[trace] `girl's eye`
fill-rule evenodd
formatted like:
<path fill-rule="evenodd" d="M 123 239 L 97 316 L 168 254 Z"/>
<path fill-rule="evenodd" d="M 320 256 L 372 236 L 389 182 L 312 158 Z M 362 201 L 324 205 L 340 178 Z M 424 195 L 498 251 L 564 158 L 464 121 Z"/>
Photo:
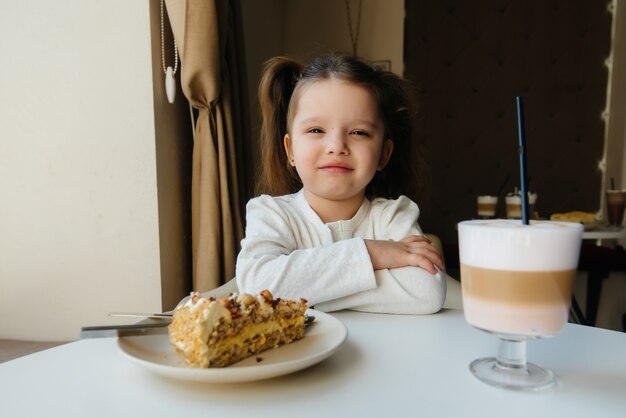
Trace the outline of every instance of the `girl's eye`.
<path fill-rule="evenodd" d="M 362 130 L 355 130 L 351 132 L 351 134 L 361 136 L 367 136 L 370 134 L 366 131 Z"/>
<path fill-rule="evenodd" d="M 316 134 L 320 134 L 324 132 L 319 128 L 311 128 L 306 131 L 308 133 Z"/>

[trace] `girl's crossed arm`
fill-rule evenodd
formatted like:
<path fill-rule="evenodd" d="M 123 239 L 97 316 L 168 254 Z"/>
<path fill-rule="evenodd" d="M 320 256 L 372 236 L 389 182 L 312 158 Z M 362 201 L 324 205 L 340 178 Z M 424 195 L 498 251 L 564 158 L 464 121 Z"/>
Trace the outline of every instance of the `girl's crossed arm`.
<path fill-rule="evenodd" d="M 444 270 L 443 261 L 439 253 L 431 244 L 430 240 L 421 235 L 410 235 L 398 241 L 388 240 L 374 240 L 366 239 L 365 241 L 372 263 L 374 270 L 390 269 L 408 266 L 420 267 L 433 274 L 437 273 L 435 266 L 441 270 Z"/>

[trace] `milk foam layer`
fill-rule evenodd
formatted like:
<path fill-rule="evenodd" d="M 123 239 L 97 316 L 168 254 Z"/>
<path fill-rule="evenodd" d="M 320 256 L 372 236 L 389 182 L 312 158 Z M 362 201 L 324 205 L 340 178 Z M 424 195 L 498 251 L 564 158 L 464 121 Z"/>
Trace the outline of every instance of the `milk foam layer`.
<path fill-rule="evenodd" d="M 494 196 L 484 195 L 482 195 L 477 197 L 477 202 L 480 204 L 496 204 L 498 200 L 498 197 Z"/>
<path fill-rule="evenodd" d="M 557 271 L 568 270 L 577 268 L 583 229 L 581 224 L 566 222 L 540 221 L 531 221 L 531 225 L 523 225 L 520 220 L 498 219 L 496 220 L 478 220 L 461 222 L 458 226 L 459 234 L 460 262 L 467 265 L 484 268 L 503 270 L 526 271 Z"/>
<path fill-rule="evenodd" d="M 515 204 L 521 204 L 521 196 L 519 195 L 514 195 L 510 196 L 506 196 L 505 199 L 506 203 Z M 528 203 L 531 204 L 536 204 L 537 194 L 530 194 L 529 192 L 528 197 Z"/>

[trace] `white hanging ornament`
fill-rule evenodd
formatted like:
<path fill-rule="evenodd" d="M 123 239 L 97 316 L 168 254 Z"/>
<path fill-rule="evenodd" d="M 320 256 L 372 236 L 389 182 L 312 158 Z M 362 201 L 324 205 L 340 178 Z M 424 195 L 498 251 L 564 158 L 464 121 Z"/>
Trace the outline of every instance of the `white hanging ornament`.
<path fill-rule="evenodd" d="M 162 68 L 165 74 L 165 88 L 167 99 L 170 104 L 174 104 L 176 93 L 176 82 L 175 77 L 178 67 L 178 53 L 176 41 L 174 38 L 174 67 L 168 66 L 166 69 L 165 56 L 165 40 L 164 9 L 164 1 L 161 0 L 160 5 L 161 52 Z"/>
<path fill-rule="evenodd" d="M 167 98 L 169 103 L 174 103 L 175 99 L 176 91 L 176 81 L 174 75 L 174 71 L 172 67 L 168 66 L 166 71 L 165 78 L 165 87 Z"/>

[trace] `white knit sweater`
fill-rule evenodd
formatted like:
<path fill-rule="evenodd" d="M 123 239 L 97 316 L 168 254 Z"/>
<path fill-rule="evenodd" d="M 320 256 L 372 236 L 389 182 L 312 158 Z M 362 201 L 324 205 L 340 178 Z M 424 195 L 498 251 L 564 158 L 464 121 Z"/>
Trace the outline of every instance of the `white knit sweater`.
<path fill-rule="evenodd" d="M 420 314 L 434 313 L 441 309 L 446 295 L 446 282 L 444 273 L 432 274 L 418 267 L 407 267 L 374 271 L 364 239 L 399 240 L 409 235 L 423 235 L 417 222 L 419 210 L 415 203 L 403 196 L 396 200 L 381 199 L 365 200 L 352 219 L 324 224 L 307 202 L 302 190 L 295 194 L 277 197 L 264 195 L 250 200 L 247 205 L 246 235 L 237 259 L 236 270 L 237 285 L 240 292 L 255 293 L 268 288 L 274 296 L 293 299 L 306 298 L 311 306 L 323 311 L 346 309 L 374 312 Z"/>

